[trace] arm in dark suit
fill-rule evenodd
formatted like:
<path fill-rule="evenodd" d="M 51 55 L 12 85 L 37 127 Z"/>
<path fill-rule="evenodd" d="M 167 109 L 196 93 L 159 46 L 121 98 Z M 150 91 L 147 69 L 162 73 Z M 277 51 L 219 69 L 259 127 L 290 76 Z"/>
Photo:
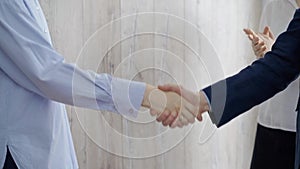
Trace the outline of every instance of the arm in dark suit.
<path fill-rule="evenodd" d="M 281 34 L 277 39 L 273 46 L 271 51 L 266 54 L 264 58 L 256 61 L 251 65 L 247 67 L 237 74 L 224 80 L 218 82 L 208 87 L 203 90 L 210 101 L 212 110 L 211 115 L 214 116 L 215 122 L 218 126 L 221 126 L 254 106 L 259 104 L 270 98 L 279 92 L 283 90 L 294 80 L 299 76 L 300 58 L 300 9 L 298 9 L 295 14 L 293 19 L 290 23 L 287 31 Z"/>

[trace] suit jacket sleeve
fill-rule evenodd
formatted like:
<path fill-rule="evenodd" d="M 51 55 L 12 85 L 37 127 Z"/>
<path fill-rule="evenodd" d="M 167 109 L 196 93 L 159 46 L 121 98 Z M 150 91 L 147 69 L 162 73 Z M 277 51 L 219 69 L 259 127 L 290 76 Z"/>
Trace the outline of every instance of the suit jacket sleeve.
<path fill-rule="evenodd" d="M 277 39 L 273 46 L 271 51 L 266 54 L 265 57 L 256 61 L 251 65 L 247 67 L 237 74 L 224 80 L 218 82 L 208 87 L 203 90 L 206 94 L 211 104 L 212 111 L 210 115 L 214 117 L 214 123 L 220 126 L 226 123 L 254 106 L 259 104 L 270 98 L 279 92 L 283 90 L 294 80 L 299 76 L 300 46 L 300 8 L 295 13 L 293 20 L 290 23 L 286 32 L 282 33 Z"/>

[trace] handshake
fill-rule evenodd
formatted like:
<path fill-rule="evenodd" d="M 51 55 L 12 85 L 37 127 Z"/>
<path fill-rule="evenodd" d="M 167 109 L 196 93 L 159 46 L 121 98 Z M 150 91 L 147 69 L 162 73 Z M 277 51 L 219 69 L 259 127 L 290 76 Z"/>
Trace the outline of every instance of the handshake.
<path fill-rule="evenodd" d="M 195 122 L 195 118 L 202 122 L 202 113 L 210 110 L 209 104 L 203 91 L 197 92 L 192 92 L 187 90 L 182 87 L 177 85 L 168 84 L 166 85 L 156 87 L 149 85 L 146 86 L 146 89 L 142 103 L 142 106 L 150 109 L 150 114 L 157 117 L 156 120 L 161 123 L 165 126 L 169 126 L 172 128 L 178 127 L 182 127 Z"/>

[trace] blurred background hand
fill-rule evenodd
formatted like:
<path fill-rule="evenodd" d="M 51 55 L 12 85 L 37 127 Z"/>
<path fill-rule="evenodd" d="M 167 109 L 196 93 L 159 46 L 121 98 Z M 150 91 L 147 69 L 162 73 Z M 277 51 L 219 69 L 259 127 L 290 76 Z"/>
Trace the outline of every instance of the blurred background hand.
<path fill-rule="evenodd" d="M 274 36 L 270 28 L 270 27 L 267 26 L 263 29 L 265 30 L 261 33 L 257 33 L 255 32 L 251 29 L 244 29 L 245 34 L 247 35 L 249 39 L 252 43 L 252 48 L 257 58 L 260 58 L 264 56 L 265 54 L 266 53 L 271 50 L 272 44 L 273 46 L 275 39 L 274 41 Z"/>

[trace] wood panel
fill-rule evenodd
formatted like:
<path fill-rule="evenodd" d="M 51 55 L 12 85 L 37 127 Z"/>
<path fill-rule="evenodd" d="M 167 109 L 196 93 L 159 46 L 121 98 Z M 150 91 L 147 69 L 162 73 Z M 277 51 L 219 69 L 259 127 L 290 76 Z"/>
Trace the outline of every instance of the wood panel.
<path fill-rule="evenodd" d="M 225 1 L 185 0 L 92 0 L 40 0 L 48 22 L 54 46 L 68 61 L 77 63 L 80 67 L 102 73 L 108 73 L 118 77 L 142 81 L 155 85 L 165 83 L 179 83 L 195 91 L 219 79 L 234 73 L 246 65 L 252 56 L 248 41 L 243 35 L 242 28 L 249 26 L 257 28 L 261 7 L 260 1 L 252 0 L 248 2 L 232 0 Z M 201 122 L 183 129 L 170 130 L 155 122 L 154 118 L 149 116 L 148 111 L 143 109 L 136 119 L 102 111 L 95 111 L 67 106 L 67 109 L 75 148 L 80 169 L 154 169 L 169 169 L 198 168 L 209 169 L 228 168 L 233 169 L 248 168 L 251 156 L 255 129 L 255 113 L 241 117 L 217 131 L 215 135 L 205 144 L 199 144 L 200 134 L 205 127 Z M 203 60 L 211 60 L 210 57 L 216 57 L 220 62 L 219 66 L 211 67 L 217 70 L 222 69 L 223 74 L 216 76 L 212 79 L 205 68 Z"/>

